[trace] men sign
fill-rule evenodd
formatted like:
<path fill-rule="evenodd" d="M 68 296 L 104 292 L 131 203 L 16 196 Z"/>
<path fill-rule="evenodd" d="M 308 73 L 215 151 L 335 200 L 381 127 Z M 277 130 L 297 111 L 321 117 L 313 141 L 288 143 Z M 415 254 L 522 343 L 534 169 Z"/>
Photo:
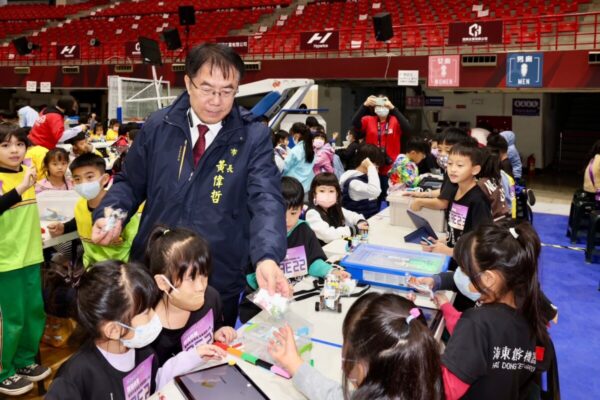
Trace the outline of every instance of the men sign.
<path fill-rule="evenodd" d="M 512 53 L 507 55 L 506 78 L 506 87 L 543 87 L 543 53 Z"/>
<path fill-rule="evenodd" d="M 316 51 L 320 51 L 339 50 L 339 33 L 336 31 L 318 31 L 316 32 L 301 32 L 300 47 L 301 50 Z"/>

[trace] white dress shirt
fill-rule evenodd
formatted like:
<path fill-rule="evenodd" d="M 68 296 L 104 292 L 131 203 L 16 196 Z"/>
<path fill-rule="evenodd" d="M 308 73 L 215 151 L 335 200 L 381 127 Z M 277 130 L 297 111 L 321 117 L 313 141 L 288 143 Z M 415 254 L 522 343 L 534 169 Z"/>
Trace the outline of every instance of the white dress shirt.
<path fill-rule="evenodd" d="M 209 130 L 205 135 L 205 152 L 216 137 L 218 133 L 222 127 L 222 123 L 221 121 L 215 124 L 207 124 L 201 121 L 194 111 L 190 108 L 189 112 L 191 117 L 193 127 L 190 127 L 191 138 L 192 140 L 191 147 L 193 148 L 199 137 L 198 125 L 202 124 L 207 126 Z"/>

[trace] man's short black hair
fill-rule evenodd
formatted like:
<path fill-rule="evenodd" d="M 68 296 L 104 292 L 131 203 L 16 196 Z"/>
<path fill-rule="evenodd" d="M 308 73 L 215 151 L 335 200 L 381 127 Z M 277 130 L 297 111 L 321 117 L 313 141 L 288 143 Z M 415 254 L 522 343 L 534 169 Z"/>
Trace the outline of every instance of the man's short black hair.
<path fill-rule="evenodd" d="M 281 180 L 281 185 L 282 195 L 287 209 L 302 207 L 304 198 L 304 192 L 302 184 L 296 179 L 292 177 L 284 176 Z"/>
<path fill-rule="evenodd" d="M 66 111 L 73 110 L 76 102 L 75 98 L 71 96 L 63 96 L 58 99 L 56 103 L 56 106 Z"/>
<path fill-rule="evenodd" d="M 69 166 L 71 173 L 75 173 L 76 170 L 83 167 L 94 167 L 103 175 L 106 171 L 106 167 L 105 160 L 101 157 L 96 154 L 92 153 L 84 153 L 73 160 Z"/>
<path fill-rule="evenodd" d="M 305 121 L 306 126 L 310 127 L 308 128 L 313 128 L 318 126 L 319 124 L 318 120 L 313 116 L 308 116 Z"/>
<path fill-rule="evenodd" d="M 191 49 L 188 54 L 185 65 L 186 73 L 190 78 L 194 77 L 198 71 L 204 64 L 209 64 L 211 73 L 216 68 L 221 70 L 225 79 L 229 79 L 229 74 L 233 68 L 238 72 L 240 81 L 245 73 L 244 61 L 231 47 L 222 44 L 214 43 L 204 43 Z"/>
<path fill-rule="evenodd" d="M 491 149 L 490 150 L 501 153 L 507 153 L 508 151 L 508 143 L 504 137 L 503 137 L 499 134 L 492 134 L 494 135 L 490 135 L 487 139 L 487 147 Z"/>
<path fill-rule="evenodd" d="M 359 146 L 356 155 L 356 161 L 358 166 L 364 159 L 369 158 L 372 163 L 378 166 L 383 166 L 385 162 L 385 158 L 383 153 L 380 148 L 374 145 L 370 144 L 363 144 Z"/>
<path fill-rule="evenodd" d="M 425 139 L 418 137 L 414 137 L 409 139 L 406 145 L 405 149 L 405 153 L 409 153 L 410 151 L 414 151 L 418 153 L 422 153 L 426 156 L 431 150 L 429 143 Z"/>

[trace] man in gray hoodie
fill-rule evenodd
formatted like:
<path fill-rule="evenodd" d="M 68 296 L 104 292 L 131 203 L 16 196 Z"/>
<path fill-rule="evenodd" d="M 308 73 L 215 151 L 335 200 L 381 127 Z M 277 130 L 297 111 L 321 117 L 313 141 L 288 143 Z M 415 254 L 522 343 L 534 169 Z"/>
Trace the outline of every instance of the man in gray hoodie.
<path fill-rule="evenodd" d="M 520 156 L 515 144 L 516 137 L 514 131 L 504 131 L 499 133 L 508 143 L 508 158 L 512 166 L 513 171 L 515 180 L 518 181 L 522 178 L 522 164 Z"/>

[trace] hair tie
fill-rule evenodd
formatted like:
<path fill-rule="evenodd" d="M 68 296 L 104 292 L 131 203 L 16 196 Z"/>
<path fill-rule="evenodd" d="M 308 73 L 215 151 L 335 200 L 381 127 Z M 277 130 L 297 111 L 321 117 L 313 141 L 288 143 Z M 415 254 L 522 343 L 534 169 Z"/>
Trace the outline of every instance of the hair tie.
<path fill-rule="evenodd" d="M 406 319 L 406 323 L 409 324 L 412 320 L 417 318 L 419 317 L 421 313 L 419 308 L 415 307 L 410 310 L 410 314 Z"/>
<path fill-rule="evenodd" d="M 163 236 L 170 232 L 170 229 L 165 229 L 163 232 L 162 236 L 163 234 Z"/>
<path fill-rule="evenodd" d="M 509 231 L 514 238 L 514 239 L 518 239 L 519 235 L 514 227 L 510 227 L 512 228 L 509 228 Z"/>

